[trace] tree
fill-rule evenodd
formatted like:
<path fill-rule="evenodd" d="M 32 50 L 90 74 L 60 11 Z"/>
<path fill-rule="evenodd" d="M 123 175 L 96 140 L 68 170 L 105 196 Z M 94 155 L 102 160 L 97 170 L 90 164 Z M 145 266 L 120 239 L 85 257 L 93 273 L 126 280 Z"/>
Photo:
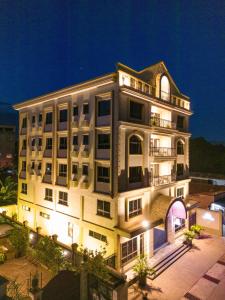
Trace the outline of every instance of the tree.
<path fill-rule="evenodd" d="M 13 181 L 12 177 L 9 176 L 4 179 L 0 179 L 0 206 L 3 205 L 13 204 L 17 202 L 17 183 L 14 181 Z"/>
<path fill-rule="evenodd" d="M 16 252 L 16 257 L 20 257 L 26 254 L 29 244 L 29 230 L 25 227 L 20 227 L 22 228 L 16 227 L 10 231 L 9 239 L 14 248 Z"/>
<path fill-rule="evenodd" d="M 41 263 L 43 264 L 54 273 L 56 274 L 63 267 L 65 259 L 63 255 L 63 251 L 62 250 L 50 237 L 46 236 L 40 239 L 35 247 L 34 255 L 37 260 Z"/>

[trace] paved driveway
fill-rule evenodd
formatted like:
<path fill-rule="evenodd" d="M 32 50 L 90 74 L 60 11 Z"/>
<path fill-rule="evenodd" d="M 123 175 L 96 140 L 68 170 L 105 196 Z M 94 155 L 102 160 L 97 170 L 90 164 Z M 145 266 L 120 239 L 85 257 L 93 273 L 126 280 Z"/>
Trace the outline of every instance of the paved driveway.
<path fill-rule="evenodd" d="M 161 300 L 172 300 L 185 299 L 184 295 L 191 291 L 191 295 L 197 296 L 202 295 L 200 299 L 203 300 L 225 300 L 225 266 L 221 265 L 218 268 L 217 262 L 225 253 L 225 238 L 210 237 L 210 238 L 198 240 L 194 240 L 194 247 L 157 278 L 153 281 L 148 280 L 148 284 L 153 287 L 153 291 L 148 294 L 148 299 Z M 137 295 L 137 292 L 134 293 L 132 287 L 129 290 L 129 299 L 142 299 L 142 297 Z M 213 277 L 219 277 L 219 282 L 216 283 L 203 277 L 206 273 Z M 202 290 L 206 290 L 206 293 L 201 293 Z"/>

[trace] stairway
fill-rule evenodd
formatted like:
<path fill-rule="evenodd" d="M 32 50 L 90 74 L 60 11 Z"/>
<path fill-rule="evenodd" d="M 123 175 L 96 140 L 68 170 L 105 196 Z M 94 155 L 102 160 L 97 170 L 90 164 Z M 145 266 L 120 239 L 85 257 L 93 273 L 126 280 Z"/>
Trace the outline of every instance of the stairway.
<path fill-rule="evenodd" d="M 149 279 L 153 280 L 159 276 L 162 273 L 170 266 L 182 256 L 188 251 L 192 248 L 191 247 L 187 245 L 182 244 L 182 245 L 178 247 L 175 251 L 172 252 L 154 265 L 150 266 L 155 270 L 155 273 L 151 275 L 148 276 Z"/>

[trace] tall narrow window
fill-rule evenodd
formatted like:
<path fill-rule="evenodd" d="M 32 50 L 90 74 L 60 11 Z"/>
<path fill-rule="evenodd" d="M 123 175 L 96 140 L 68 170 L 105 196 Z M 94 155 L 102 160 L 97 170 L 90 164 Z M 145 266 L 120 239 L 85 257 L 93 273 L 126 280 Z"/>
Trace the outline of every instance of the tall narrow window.
<path fill-rule="evenodd" d="M 110 134 L 98 134 L 98 149 L 110 149 Z"/>
<path fill-rule="evenodd" d="M 60 137 L 59 145 L 59 149 L 62 150 L 66 150 L 67 148 L 67 137 Z"/>
<path fill-rule="evenodd" d="M 60 109 L 59 116 L 59 122 L 67 122 L 67 109 L 62 109 L 61 111 Z"/>
<path fill-rule="evenodd" d="M 52 138 L 47 138 L 46 141 L 46 150 L 51 150 L 52 148 Z"/>
<path fill-rule="evenodd" d="M 138 167 L 130 167 L 129 170 L 130 175 L 129 178 L 129 182 L 132 183 L 141 182 L 142 180 L 142 167 L 140 166 L 136 166 Z"/>
<path fill-rule="evenodd" d="M 51 124 L 52 124 L 52 112 L 47 112 L 46 115 L 46 125 Z"/>
<path fill-rule="evenodd" d="M 83 114 L 88 114 L 89 112 L 89 105 L 90 104 L 86 103 L 84 104 L 83 105 Z"/>
<path fill-rule="evenodd" d="M 103 116 L 110 115 L 110 100 L 102 100 L 98 102 L 98 116 Z"/>
<path fill-rule="evenodd" d="M 130 154 L 142 154 L 142 147 L 141 140 L 138 136 L 134 135 L 132 137 L 131 135 L 129 142 L 129 146 Z"/>
<path fill-rule="evenodd" d="M 67 175 L 67 165 L 63 164 L 59 164 L 59 176 L 64 177 L 68 176 Z"/>
<path fill-rule="evenodd" d="M 183 155 L 184 153 L 184 144 L 180 141 L 178 141 L 177 144 L 177 154 L 179 155 Z"/>
<path fill-rule="evenodd" d="M 168 79 L 167 76 L 163 75 L 161 79 L 161 99 L 168 101 L 170 98 L 170 84 Z"/>
<path fill-rule="evenodd" d="M 108 167 L 99 167 L 101 166 L 97 167 L 97 180 L 98 182 L 102 182 L 109 183 L 110 181 L 110 168 Z"/>
<path fill-rule="evenodd" d="M 143 104 L 132 101 L 130 101 L 130 118 L 136 119 L 138 120 L 142 120 Z"/>

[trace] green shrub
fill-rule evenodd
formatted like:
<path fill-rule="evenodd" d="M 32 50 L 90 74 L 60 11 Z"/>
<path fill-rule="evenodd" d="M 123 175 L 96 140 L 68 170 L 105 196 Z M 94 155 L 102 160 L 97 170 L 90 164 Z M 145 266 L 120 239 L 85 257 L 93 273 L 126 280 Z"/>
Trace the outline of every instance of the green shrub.
<path fill-rule="evenodd" d="M 10 231 L 9 239 L 12 245 L 16 252 L 16 257 L 20 257 L 26 255 L 29 244 L 29 230 L 25 227 L 16 227 Z"/>

